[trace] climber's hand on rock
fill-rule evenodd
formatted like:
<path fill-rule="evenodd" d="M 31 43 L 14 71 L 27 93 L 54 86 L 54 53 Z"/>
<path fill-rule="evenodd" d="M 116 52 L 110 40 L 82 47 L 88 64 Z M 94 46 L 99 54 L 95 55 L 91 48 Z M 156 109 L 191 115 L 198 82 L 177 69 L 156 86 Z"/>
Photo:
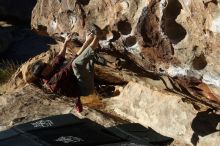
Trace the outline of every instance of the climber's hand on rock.
<path fill-rule="evenodd" d="M 69 43 L 72 37 L 72 34 L 70 34 L 65 38 L 65 42 L 63 43 Z"/>
<path fill-rule="evenodd" d="M 86 41 L 91 40 L 95 39 L 94 38 L 94 34 L 90 32 L 87 32 L 86 35 Z"/>

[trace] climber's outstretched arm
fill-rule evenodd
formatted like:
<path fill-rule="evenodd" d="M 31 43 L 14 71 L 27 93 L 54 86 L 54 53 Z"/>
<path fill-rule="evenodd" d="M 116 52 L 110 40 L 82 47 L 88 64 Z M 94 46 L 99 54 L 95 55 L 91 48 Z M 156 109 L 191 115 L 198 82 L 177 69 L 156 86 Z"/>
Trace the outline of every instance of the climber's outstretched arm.
<path fill-rule="evenodd" d="M 67 45 L 70 41 L 72 36 L 72 34 L 71 34 L 67 36 L 64 42 L 63 46 L 58 55 L 64 57 L 65 58 L 66 51 L 67 47 Z"/>
<path fill-rule="evenodd" d="M 90 33 L 88 35 L 87 33 L 86 40 L 83 45 L 77 53 L 78 57 L 89 45 L 91 45 L 92 42 L 94 38 L 94 34 Z"/>

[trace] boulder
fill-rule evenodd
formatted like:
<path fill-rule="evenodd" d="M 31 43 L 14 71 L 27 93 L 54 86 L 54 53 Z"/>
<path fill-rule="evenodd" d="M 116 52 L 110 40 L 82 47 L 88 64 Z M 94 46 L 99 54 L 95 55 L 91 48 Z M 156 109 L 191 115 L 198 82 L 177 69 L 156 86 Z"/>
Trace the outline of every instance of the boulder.
<path fill-rule="evenodd" d="M 129 82 L 125 87 L 119 96 L 106 100 L 106 106 L 107 111 L 114 111 L 117 115 L 121 117 L 125 117 L 133 122 L 138 122 L 145 126 L 148 126 L 154 129 L 160 133 L 171 137 L 186 144 L 193 145 L 204 146 L 211 145 L 215 145 L 220 142 L 219 136 L 220 132 L 220 112 L 215 112 L 209 109 L 205 108 L 199 110 L 195 108 L 196 106 L 188 103 L 186 97 L 173 93 L 167 92 L 165 85 L 163 88 L 161 81 L 143 80 L 140 82 Z"/>
<path fill-rule="evenodd" d="M 119 66 L 115 69 L 107 67 L 95 66 L 96 75 L 95 79 L 99 84 L 108 89 L 108 84 L 126 85 L 124 89 L 120 88 L 120 95 L 113 98 L 107 98 L 102 106 L 101 110 L 119 116 L 134 122 L 138 122 L 145 126 L 149 126 L 164 135 L 170 136 L 179 142 L 190 145 L 197 145 L 202 146 L 211 145 L 215 145 L 219 142 L 220 104 L 220 87 L 219 50 L 220 44 L 218 40 L 220 36 L 219 21 L 219 14 L 220 10 L 219 1 L 215 0 L 122 0 L 119 1 L 115 0 L 68 0 L 64 1 L 58 0 L 38 0 L 33 10 L 31 25 L 33 30 L 42 35 L 50 36 L 58 40 L 63 40 L 68 33 L 74 33 L 78 35 L 82 44 L 85 40 L 86 31 L 93 22 L 102 29 L 105 35 L 99 42 L 101 48 L 98 53 L 110 62 L 115 62 Z M 44 99 L 43 97 L 53 98 L 47 95 L 39 89 L 26 84 L 34 80 L 34 78 L 30 73 L 30 69 L 33 63 L 38 60 L 42 60 L 49 63 L 59 50 L 62 44 L 59 42 L 49 46 L 49 51 L 43 53 L 29 60 L 19 68 L 6 85 L 11 91 L 15 89 L 19 92 L 8 93 L 1 96 L 1 124 L 3 128 L 7 127 L 10 122 L 18 123 L 20 121 L 30 120 L 48 115 L 72 112 L 71 103 L 70 101 L 62 103 L 56 101 L 63 98 L 59 96 L 57 100 Z M 111 119 L 106 121 L 102 119 L 103 115 L 93 110 L 90 114 L 98 122 L 110 124 L 114 123 Z M 70 50 L 69 48 L 67 58 L 71 57 L 70 54 L 77 51 L 79 47 L 75 47 Z M 30 109 L 34 109 L 38 107 L 38 113 L 26 112 Z M 16 109 L 12 112 L 8 112 L 15 107 L 16 102 Z M 113 95 L 117 94 L 108 93 Z"/>
<path fill-rule="evenodd" d="M 106 34 L 104 39 L 99 42 L 102 49 L 108 49 L 115 52 L 119 52 L 127 56 L 139 66 L 145 70 L 159 74 L 165 74 L 173 77 L 178 76 L 182 76 L 193 77 L 198 79 L 209 85 L 219 89 L 220 85 L 219 49 L 220 45 L 219 40 L 220 35 L 219 22 L 219 2 L 215 0 L 209 1 L 199 0 L 195 1 L 191 0 L 125 0 L 118 1 L 114 0 L 111 1 L 107 0 L 88 0 L 84 1 L 76 0 L 68 1 L 38 0 L 32 14 L 32 28 L 38 32 L 45 35 L 49 35 L 55 38 L 55 36 L 62 36 L 68 33 L 73 32 L 77 33 L 84 42 L 87 28 L 93 23 L 97 24 Z"/>

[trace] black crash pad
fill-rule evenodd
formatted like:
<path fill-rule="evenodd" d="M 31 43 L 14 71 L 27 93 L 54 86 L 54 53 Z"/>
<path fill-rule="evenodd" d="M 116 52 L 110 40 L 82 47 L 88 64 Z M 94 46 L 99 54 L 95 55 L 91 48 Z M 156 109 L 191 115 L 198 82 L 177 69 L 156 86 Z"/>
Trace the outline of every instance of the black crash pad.
<path fill-rule="evenodd" d="M 136 145 L 151 146 L 152 144 L 156 144 L 160 145 L 172 141 L 173 139 L 162 135 L 150 128 L 146 128 L 139 124 L 135 123 L 131 123 L 123 124 L 108 128 L 106 128 L 88 119 L 81 119 L 71 114 L 67 114 L 65 115 L 61 115 L 53 116 L 33 121 L 15 126 L 8 130 L 0 132 L 0 146 L 88 146 L 93 146 L 97 145 L 102 146 L 111 146 L 132 145 Z"/>
<path fill-rule="evenodd" d="M 15 126 L 8 130 L 4 131 L 0 133 L 0 146 L 16 146 L 31 146 L 67 146 L 90 145 L 98 145 L 117 142 L 122 141 L 122 139 L 109 132 L 103 127 L 87 119 L 80 119 L 70 114 L 64 115 L 54 116 L 38 120 Z"/>
<path fill-rule="evenodd" d="M 138 123 L 126 123 L 128 124 L 123 124 L 108 128 L 108 130 L 120 137 L 126 139 L 127 141 L 131 141 L 136 140 L 134 141 L 142 142 L 146 143 L 147 142 L 150 144 L 156 144 L 160 145 L 166 143 L 171 143 L 173 140 L 174 139 L 166 136 L 164 136 L 158 133 L 151 128 L 150 127 L 146 128 Z"/>

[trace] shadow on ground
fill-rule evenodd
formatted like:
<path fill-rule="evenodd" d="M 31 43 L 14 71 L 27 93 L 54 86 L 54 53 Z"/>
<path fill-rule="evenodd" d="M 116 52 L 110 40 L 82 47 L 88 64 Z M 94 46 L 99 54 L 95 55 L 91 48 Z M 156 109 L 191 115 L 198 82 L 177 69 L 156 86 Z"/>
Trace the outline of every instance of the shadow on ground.
<path fill-rule="evenodd" d="M 213 110 L 209 109 L 206 111 L 202 112 L 198 112 L 196 116 L 193 120 L 191 126 L 191 127 L 194 132 L 191 139 L 192 144 L 194 144 L 196 146 L 199 141 L 199 136 L 204 137 L 211 134 L 216 132 L 220 132 L 220 127 L 217 126 L 220 124 L 220 115 L 215 113 L 214 112 Z"/>

